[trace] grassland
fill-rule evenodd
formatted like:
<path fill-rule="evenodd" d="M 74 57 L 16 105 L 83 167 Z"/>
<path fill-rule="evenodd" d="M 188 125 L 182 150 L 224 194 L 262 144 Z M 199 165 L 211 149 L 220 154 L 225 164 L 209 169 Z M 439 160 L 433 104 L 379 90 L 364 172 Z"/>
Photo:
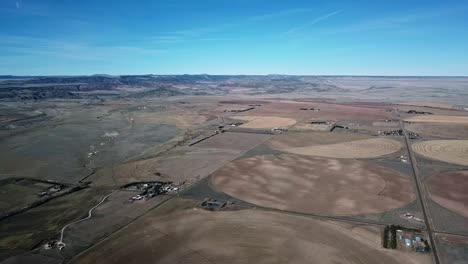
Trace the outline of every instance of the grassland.
<path fill-rule="evenodd" d="M 74 263 L 304 263 L 447 263 L 466 260 L 464 239 L 468 234 L 465 194 L 466 178 L 465 148 L 467 111 L 463 111 L 463 101 L 451 94 L 439 101 L 430 103 L 424 96 L 407 96 L 408 104 L 399 101 L 410 91 L 400 79 L 370 78 L 246 77 L 141 76 L 135 79 L 128 77 L 103 78 L 102 83 L 66 97 L 56 98 L 64 93 L 53 93 L 53 80 L 47 79 L 49 92 L 34 100 L 34 91 L 15 93 L 21 100 L 2 99 L 0 121 L 0 181 L 18 177 L 62 182 L 72 186 L 88 182 L 90 187 L 50 201 L 0 221 L 0 263 L 51 263 L 64 261 Z M 44 248 L 45 242 L 57 239 L 59 230 L 66 224 L 82 217 L 106 195 L 126 184 L 150 181 L 172 182 L 180 188 L 178 192 L 130 202 L 135 192 L 118 191 L 96 208 L 92 217 L 69 228 L 65 236 L 66 247 L 61 250 Z M 424 229 L 424 233 L 434 235 L 436 243 L 430 253 L 419 253 L 408 250 L 388 250 L 382 248 L 381 231 L 388 224 Z M 13 185 L 0 186 L 1 208 L 21 207 L 31 202 L 39 189 Z M 299 131 L 294 128 L 324 120 L 340 126 L 330 131 Z M 202 209 L 200 205 L 209 198 L 230 204 L 222 209 L 210 211 Z M 402 78 L 416 87 L 427 87 L 426 81 Z M 399 131 L 404 135 L 378 135 L 378 131 Z M 88 86 L 92 78 L 86 79 L 69 82 Z M 55 88 L 69 89 L 63 78 Z M 43 89 L 34 80 L 28 89 Z M 152 87 L 128 85 L 143 81 Z M 410 114 L 412 109 L 433 114 Z M 412 139 L 405 139 L 410 130 L 416 134 Z M 230 125 L 240 120 L 244 123 L 236 127 Z M 458 79 L 447 86 L 458 87 Z M 272 127 L 285 129 L 271 132 Z M 100 96 L 101 91 L 112 96 Z M 118 84 L 125 79 L 126 86 Z"/>

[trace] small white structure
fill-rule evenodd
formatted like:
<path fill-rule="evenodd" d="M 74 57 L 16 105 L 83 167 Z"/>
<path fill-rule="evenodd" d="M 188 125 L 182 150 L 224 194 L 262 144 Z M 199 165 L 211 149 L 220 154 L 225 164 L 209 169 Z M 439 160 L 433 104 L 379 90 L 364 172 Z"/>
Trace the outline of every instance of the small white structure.
<path fill-rule="evenodd" d="M 400 156 L 400 160 L 404 163 L 407 163 L 408 162 L 408 158 L 404 156 Z"/>
<path fill-rule="evenodd" d="M 110 132 L 105 132 L 105 133 L 102 137 L 114 138 L 120 135 L 119 134 L 117 131 L 112 131 Z"/>
<path fill-rule="evenodd" d="M 57 243 L 57 248 L 60 250 L 62 250 L 66 245 L 64 242 L 60 241 Z"/>
<path fill-rule="evenodd" d="M 411 240 L 407 238 L 405 240 L 405 244 L 407 247 L 411 246 Z"/>
<path fill-rule="evenodd" d="M 131 198 L 134 200 L 141 200 L 143 197 L 144 196 L 138 195 L 135 196 Z"/>

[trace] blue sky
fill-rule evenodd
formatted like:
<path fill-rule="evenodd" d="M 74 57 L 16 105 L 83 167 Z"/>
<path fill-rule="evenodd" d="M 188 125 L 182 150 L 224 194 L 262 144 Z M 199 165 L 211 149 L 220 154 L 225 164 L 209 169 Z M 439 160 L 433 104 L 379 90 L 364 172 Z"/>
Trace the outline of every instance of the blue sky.
<path fill-rule="evenodd" d="M 227 0 L 108 1 L 97 0 L 0 0 L 0 74 L 31 75 L 78 75 L 104 73 L 109 74 L 181 74 L 185 73 L 232 74 L 290 74 L 337 75 L 468 75 L 468 1 L 415 1 L 411 0 L 393 1 L 319 1 Z"/>

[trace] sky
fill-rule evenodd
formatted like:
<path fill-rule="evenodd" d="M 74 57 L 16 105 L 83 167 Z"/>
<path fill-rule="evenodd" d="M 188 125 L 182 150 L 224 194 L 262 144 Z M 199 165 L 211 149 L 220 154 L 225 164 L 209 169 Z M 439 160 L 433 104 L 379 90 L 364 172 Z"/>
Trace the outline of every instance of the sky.
<path fill-rule="evenodd" d="M 0 75 L 39 75 L 142 74 L 276 74 L 329 75 L 468 76 L 468 1 L 394 0 L 390 1 L 332 0 L 315 1 L 233 0 L 140 0 L 136 1 L 104 0 L 0 0 Z"/>

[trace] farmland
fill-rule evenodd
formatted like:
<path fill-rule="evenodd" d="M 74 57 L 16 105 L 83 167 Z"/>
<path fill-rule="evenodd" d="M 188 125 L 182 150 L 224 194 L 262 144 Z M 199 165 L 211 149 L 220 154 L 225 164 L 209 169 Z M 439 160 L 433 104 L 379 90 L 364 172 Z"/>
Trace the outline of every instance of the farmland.
<path fill-rule="evenodd" d="M 278 80 L 270 76 L 139 76 L 132 80 L 140 86 L 121 85 L 122 77 L 115 77 L 98 90 L 82 91 L 70 98 L 51 91 L 42 98 L 29 98 L 25 92 L 11 94 L 0 101 L 0 157 L 2 161 L 0 168 L 0 263 L 286 263 L 380 263 L 424 263 L 447 264 L 454 260 L 465 262 L 468 235 L 467 190 L 467 106 L 451 94 L 443 100 L 431 102 L 423 96 L 411 95 L 402 102 L 394 89 L 379 88 L 379 95 L 366 86 L 392 83 L 401 90 L 406 84 L 426 86 L 425 80 L 368 78 L 292 77 Z M 300 90 L 282 93 L 280 85 L 300 85 Z M 323 92 L 307 92 L 304 84 L 322 86 Z M 458 86 L 460 81 L 448 79 L 447 85 Z M 344 86 L 339 89 L 331 88 L 331 84 Z M 83 78 L 80 83 L 90 82 L 91 78 Z M 98 95 L 103 91 L 112 95 Z"/>

